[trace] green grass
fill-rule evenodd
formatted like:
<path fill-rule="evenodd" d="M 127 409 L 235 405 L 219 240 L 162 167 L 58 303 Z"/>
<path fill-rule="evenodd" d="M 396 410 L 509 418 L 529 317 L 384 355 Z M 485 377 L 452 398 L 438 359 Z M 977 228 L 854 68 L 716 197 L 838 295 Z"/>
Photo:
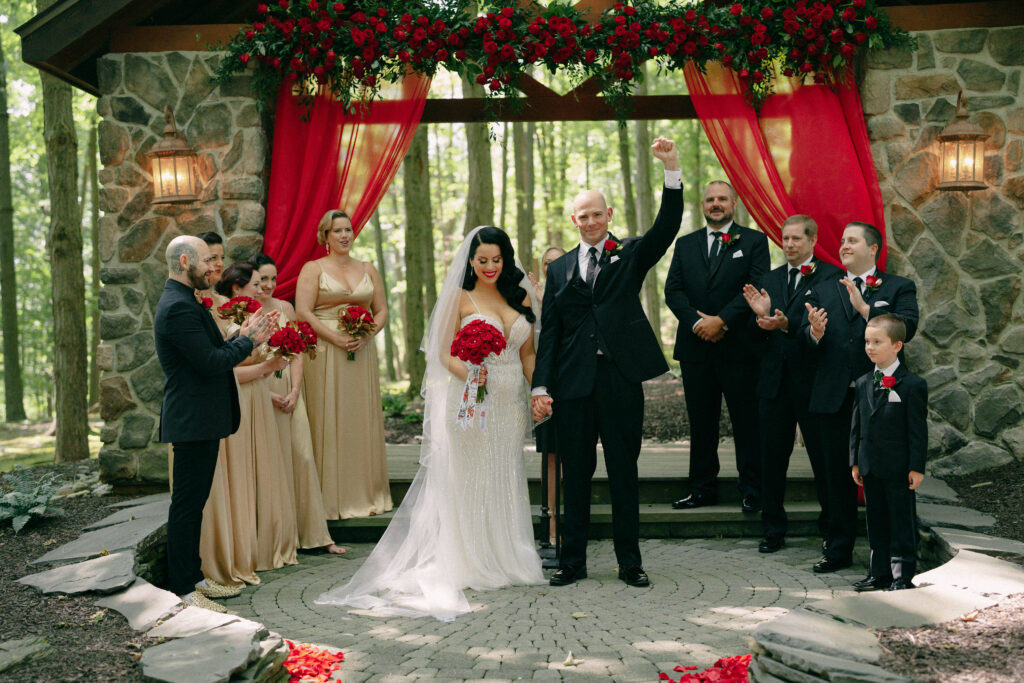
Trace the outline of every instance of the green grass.
<path fill-rule="evenodd" d="M 29 467 L 53 463 L 56 438 L 45 434 L 50 423 L 38 423 L 36 424 L 8 424 L 0 426 L 0 473 L 11 471 L 18 465 Z M 101 445 L 98 434 L 100 422 L 94 420 L 90 425 L 89 444 L 90 458 L 97 458 Z"/>

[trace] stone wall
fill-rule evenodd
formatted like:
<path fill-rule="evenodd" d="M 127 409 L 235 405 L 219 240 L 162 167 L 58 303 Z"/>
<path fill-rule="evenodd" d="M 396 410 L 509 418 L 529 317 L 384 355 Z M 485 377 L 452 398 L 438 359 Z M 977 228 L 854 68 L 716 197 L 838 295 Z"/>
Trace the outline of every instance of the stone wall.
<path fill-rule="evenodd" d="M 870 56 L 861 92 L 888 224 L 889 258 L 887 270 L 916 280 L 922 317 L 918 335 L 906 348 L 912 369 L 926 377 L 930 390 L 929 447 L 933 473 L 969 471 L 1024 458 L 1024 412 L 1021 401 L 1024 388 L 1024 299 L 1022 295 L 1024 180 L 1024 104 L 1019 99 L 1024 61 L 1024 27 L 918 32 L 919 50 L 915 53 L 892 51 Z M 936 136 L 952 118 L 960 88 L 966 89 L 970 117 L 991 135 L 986 144 L 985 176 L 988 189 L 969 193 L 938 191 L 939 151 Z"/>
<path fill-rule="evenodd" d="M 111 54 L 99 60 L 99 143 L 101 159 L 100 223 L 100 322 L 101 414 L 105 424 L 101 432 L 100 466 L 104 480 L 122 483 L 167 484 L 167 446 L 157 442 L 164 377 L 155 353 L 151 320 L 168 274 L 164 254 L 167 243 L 177 235 L 216 231 L 224 237 L 227 260 L 245 258 L 261 248 L 265 215 L 264 200 L 269 154 L 265 123 L 257 107 L 248 76 L 214 89 L 210 81 L 220 57 L 207 52 L 167 52 L 139 54 Z M 198 154 L 199 177 L 205 182 L 199 201 L 191 204 L 152 205 L 153 189 L 147 152 L 164 134 L 163 108 L 170 103 L 178 126 Z"/>

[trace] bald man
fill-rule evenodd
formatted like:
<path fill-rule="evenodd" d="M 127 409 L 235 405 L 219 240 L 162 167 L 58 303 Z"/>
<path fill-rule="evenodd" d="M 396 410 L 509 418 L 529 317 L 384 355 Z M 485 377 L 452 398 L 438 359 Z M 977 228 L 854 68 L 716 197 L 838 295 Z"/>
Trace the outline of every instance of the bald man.
<path fill-rule="evenodd" d="M 536 420 L 553 413 L 563 471 L 564 507 L 560 566 L 549 582 L 554 586 L 567 585 L 586 577 L 586 550 L 590 512 L 591 481 L 596 467 L 596 442 L 601 438 L 612 497 L 613 533 L 619 578 L 629 585 L 641 587 L 650 585 L 640 557 L 637 462 L 641 445 L 644 404 L 642 382 L 668 371 L 659 341 L 643 311 L 638 297 L 646 274 L 668 250 L 680 227 L 683 209 L 681 183 L 675 143 L 659 137 L 652 146 L 653 155 L 665 165 L 665 182 L 661 208 L 653 226 L 641 237 L 620 241 L 608 231 L 613 212 L 599 191 L 587 190 L 575 197 L 571 219 L 580 232 L 581 244 L 548 265 L 537 362 L 533 377 L 533 412 Z"/>
<path fill-rule="evenodd" d="M 168 588 L 185 599 L 187 603 L 214 609 L 218 607 L 195 592 L 196 586 L 204 580 L 200 568 L 199 545 L 203 509 L 209 494 L 217 460 L 219 440 L 238 430 L 240 416 L 237 389 L 232 368 L 249 356 L 254 347 L 267 340 L 276 326 L 277 314 L 253 314 L 234 338 L 224 340 L 211 316 L 196 297 L 196 290 L 208 290 L 211 267 L 216 258 L 203 240 L 190 236 L 178 236 L 170 242 L 165 253 L 168 269 L 168 279 L 155 313 L 154 328 L 156 351 L 166 378 L 160 424 L 160 442 L 174 444 L 173 488 L 167 528 Z"/>

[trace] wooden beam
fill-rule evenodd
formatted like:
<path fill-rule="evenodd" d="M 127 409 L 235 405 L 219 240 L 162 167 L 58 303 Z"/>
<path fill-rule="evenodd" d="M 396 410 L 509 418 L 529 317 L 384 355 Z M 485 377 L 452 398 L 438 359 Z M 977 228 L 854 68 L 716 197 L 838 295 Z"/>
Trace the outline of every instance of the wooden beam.
<path fill-rule="evenodd" d="M 965 28 L 999 27 L 1024 25 L 1024 3 L 1019 0 L 989 0 L 985 2 L 973 2 L 927 5 L 894 6 L 882 8 L 895 25 L 907 31 L 918 31 Z"/>
<path fill-rule="evenodd" d="M 111 35 L 110 44 L 110 52 L 118 53 L 178 51 L 205 51 L 209 45 L 215 45 L 228 42 L 243 25 L 239 24 L 208 24 L 206 25 L 136 26 Z"/>
<path fill-rule="evenodd" d="M 524 122 L 561 121 L 588 121 L 617 120 L 616 112 L 604 98 L 594 97 L 533 97 L 523 98 L 514 105 L 500 99 L 489 100 L 478 98 L 456 99 L 428 99 L 425 104 L 421 123 L 462 123 L 496 121 Z M 690 96 L 679 95 L 658 95 L 654 96 L 639 96 L 632 98 L 632 112 L 623 118 L 627 120 L 691 119 L 697 118 Z"/>

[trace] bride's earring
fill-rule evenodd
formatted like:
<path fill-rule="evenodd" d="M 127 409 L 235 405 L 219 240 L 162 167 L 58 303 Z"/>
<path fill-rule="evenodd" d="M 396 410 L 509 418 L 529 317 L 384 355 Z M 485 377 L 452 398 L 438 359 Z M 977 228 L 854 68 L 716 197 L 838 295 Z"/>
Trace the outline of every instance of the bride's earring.
<path fill-rule="evenodd" d="M 325 244 L 326 248 L 327 255 L 329 255 L 331 254 L 331 250 L 329 242 Z"/>

